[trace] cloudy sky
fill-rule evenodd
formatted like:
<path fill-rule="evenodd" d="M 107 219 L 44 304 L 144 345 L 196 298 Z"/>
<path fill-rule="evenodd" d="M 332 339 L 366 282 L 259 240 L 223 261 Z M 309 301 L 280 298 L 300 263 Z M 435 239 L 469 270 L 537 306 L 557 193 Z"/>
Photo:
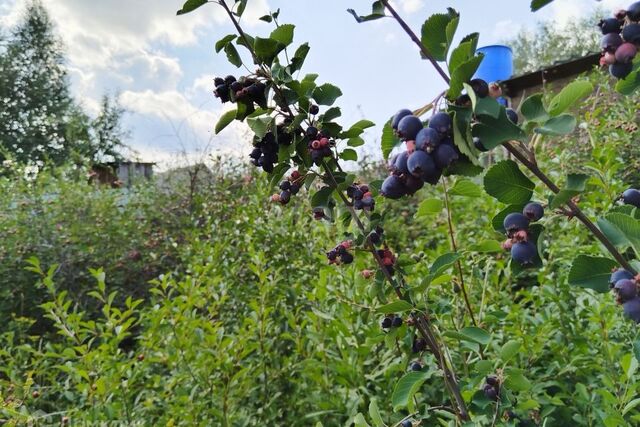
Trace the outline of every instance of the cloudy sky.
<path fill-rule="evenodd" d="M 218 5 L 210 4 L 188 15 L 175 16 L 184 0 L 43 0 L 51 15 L 66 46 L 73 92 L 89 111 L 95 111 L 99 99 L 103 93 L 119 93 L 121 103 L 128 110 L 126 125 L 132 132 L 130 144 L 146 160 L 172 163 L 182 152 L 201 153 L 206 147 L 225 153 L 247 153 L 249 146 L 246 129 L 237 123 L 215 136 L 212 130 L 218 118 L 226 109 L 211 95 L 213 76 L 243 73 L 227 63 L 223 54 L 215 54 L 214 42 L 234 30 Z M 401 107 L 416 108 L 427 102 L 443 89 L 442 83 L 426 62 L 420 60 L 417 50 L 393 20 L 387 19 L 358 24 L 345 11 L 348 6 L 365 15 L 370 10 L 371 0 L 249 0 L 242 24 L 251 35 L 267 35 L 273 28 L 257 19 L 271 10 L 281 9 L 280 22 L 296 24 L 296 43 L 308 41 L 312 47 L 303 71 L 318 73 L 321 81 L 331 82 L 341 87 L 344 95 L 338 102 L 343 112 L 342 122 L 346 125 L 365 117 L 380 124 Z M 418 33 L 421 24 L 428 15 L 452 5 L 462 13 L 458 36 L 477 31 L 481 33 L 480 45 L 494 44 L 508 38 L 523 28 L 532 28 L 538 20 L 553 19 L 563 21 L 585 14 L 599 5 L 610 11 L 628 3 L 612 0 L 558 0 L 536 14 L 529 12 L 529 0 L 480 2 L 476 0 L 394 0 L 398 8 Z M 19 20 L 26 0 L 0 0 L 0 27 L 4 32 Z M 366 135 L 368 151 L 375 152 L 380 129 L 372 128 Z"/>

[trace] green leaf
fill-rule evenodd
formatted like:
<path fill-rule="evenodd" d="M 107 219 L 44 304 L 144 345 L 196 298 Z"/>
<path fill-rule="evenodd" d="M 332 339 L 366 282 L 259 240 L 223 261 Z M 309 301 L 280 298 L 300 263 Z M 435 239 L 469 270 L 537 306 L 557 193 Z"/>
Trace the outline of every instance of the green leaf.
<path fill-rule="evenodd" d="M 440 275 L 449 268 L 457 261 L 461 258 L 461 253 L 447 253 L 438 257 L 434 262 L 430 268 L 430 275 L 434 277 Z"/>
<path fill-rule="evenodd" d="M 282 24 L 270 33 L 270 38 L 286 46 L 290 45 L 293 42 L 295 25 L 290 24 Z"/>
<path fill-rule="evenodd" d="M 391 303 L 390 303 L 378 308 L 376 311 L 385 314 L 400 313 L 412 310 L 413 306 L 408 302 L 404 300 L 397 300 Z"/>
<path fill-rule="evenodd" d="M 458 332 L 465 337 L 472 341 L 482 345 L 487 345 L 491 339 L 491 335 L 483 329 L 476 327 L 466 327 L 459 330 Z"/>
<path fill-rule="evenodd" d="M 478 33 L 474 33 L 476 39 L 471 39 L 465 42 L 461 42 L 452 52 L 449 61 L 448 66 L 450 74 L 455 70 L 461 65 L 466 62 L 474 56 L 477 42 Z"/>
<path fill-rule="evenodd" d="M 514 340 L 510 340 L 502 346 L 500 354 L 500 359 L 504 362 L 506 362 L 515 356 L 519 352 L 521 345 L 520 341 Z"/>
<path fill-rule="evenodd" d="M 496 164 L 485 174 L 484 181 L 484 187 L 486 192 L 501 202 L 508 204 L 520 204 L 528 202 L 531 198 L 535 186 L 533 182 L 522 173 L 515 162 L 511 160 L 505 160 Z"/>
<path fill-rule="evenodd" d="M 246 120 L 247 124 L 250 128 L 255 134 L 259 138 L 263 138 L 268 131 L 273 120 L 273 117 L 251 117 Z"/>
<path fill-rule="evenodd" d="M 281 45 L 275 40 L 270 38 L 266 38 L 256 37 L 254 41 L 254 50 L 258 58 L 268 64 L 270 64 L 281 49 Z"/>
<path fill-rule="evenodd" d="M 354 421 L 354 427 L 370 427 L 370 426 L 366 421 L 363 414 L 362 413 L 358 413 L 354 418 L 353 423 Z"/>
<path fill-rule="evenodd" d="M 597 292 L 604 293 L 609 292 L 609 282 L 612 270 L 618 263 L 608 258 L 579 255 L 573 261 L 569 272 L 568 279 L 569 284 L 575 286 L 592 289 Z"/>
<path fill-rule="evenodd" d="M 387 160 L 391 151 L 402 142 L 398 139 L 393 130 L 391 126 L 391 121 L 388 121 L 383 128 L 383 133 L 381 139 L 381 148 L 383 155 L 384 159 Z"/>
<path fill-rule="evenodd" d="M 570 107 L 576 104 L 577 101 L 593 92 L 593 86 L 590 82 L 583 80 L 577 80 L 579 81 L 574 81 L 565 86 L 551 101 L 548 107 L 550 115 L 555 116 L 565 111 Z"/>
<path fill-rule="evenodd" d="M 385 425 L 378 408 L 377 402 L 375 398 L 374 398 L 370 401 L 369 408 L 369 415 L 375 427 L 384 427 Z"/>
<path fill-rule="evenodd" d="M 526 120 L 530 122 L 543 122 L 549 119 L 549 115 L 546 110 L 542 101 L 543 93 L 537 93 L 526 98 L 522 103 L 520 107 L 520 111 Z"/>
<path fill-rule="evenodd" d="M 526 377 L 525 377 L 520 369 L 512 368 L 508 368 L 504 369 L 505 379 L 504 383 L 507 389 L 514 391 L 525 391 L 531 389 L 531 384 Z"/>
<path fill-rule="evenodd" d="M 447 98 L 454 99 L 459 96 L 462 91 L 464 83 L 468 82 L 477 70 L 484 57 L 482 53 L 479 54 L 469 59 L 455 68 L 450 77 L 450 86 L 447 92 Z"/>
<path fill-rule="evenodd" d="M 608 232 L 614 231 L 616 235 L 615 241 L 614 243 L 631 245 L 638 256 L 640 253 L 640 222 L 636 219 L 628 215 L 620 213 L 611 213 L 598 220 L 598 225 L 602 228 L 604 233 L 607 229 L 607 237 L 609 237 Z"/>
<path fill-rule="evenodd" d="M 633 409 L 640 405 L 640 398 L 635 398 L 628 403 L 626 404 L 621 413 L 622 416 L 626 415 L 629 412 Z"/>
<path fill-rule="evenodd" d="M 380 1 L 375 1 L 372 5 L 372 13 L 368 15 L 363 16 L 356 13 L 354 9 L 347 9 L 347 12 L 351 14 L 359 24 L 360 23 L 381 18 L 385 16 L 385 8 L 384 4 Z"/>
<path fill-rule="evenodd" d="M 240 57 L 238 52 L 233 44 L 229 43 L 224 48 L 227 58 L 229 62 L 237 67 L 241 67 L 242 66 L 242 62 L 241 57 Z"/>
<path fill-rule="evenodd" d="M 357 161 L 358 157 L 356 151 L 352 149 L 345 149 L 340 153 L 340 157 L 344 160 L 353 161 Z"/>
<path fill-rule="evenodd" d="M 459 15 L 455 10 L 449 8 L 447 14 L 435 14 L 429 17 L 423 24 L 421 34 L 421 41 L 436 61 L 441 61 L 446 60 L 447 53 L 458 23 Z"/>
<path fill-rule="evenodd" d="M 331 107 L 333 108 L 329 108 L 320 118 L 320 121 L 325 122 L 329 122 L 341 116 L 341 109 L 338 107 Z"/>
<path fill-rule="evenodd" d="M 356 137 L 351 138 L 347 141 L 347 145 L 353 147 L 357 147 L 365 144 L 365 140 L 358 136 Z"/>
<path fill-rule="evenodd" d="M 235 5 L 233 6 L 237 5 L 237 7 L 235 13 L 236 16 L 241 17 L 243 14 L 248 0 L 235 0 Z"/>
<path fill-rule="evenodd" d="M 532 0 L 531 3 L 531 11 L 534 12 L 549 4 L 555 0 Z"/>
<path fill-rule="evenodd" d="M 444 207 L 444 203 L 439 199 L 426 199 L 421 202 L 415 215 L 416 217 L 420 217 L 432 215 L 440 213 Z"/>
<path fill-rule="evenodd" d="M 567 182 L 565 186 L 558 194 L 554 195 L 549 205 L 550 209 L 555 209 L 563 205 L 577 195 L 581 193 L 585 190 L 585 185 L 589 178 L 589 175 L 583 174 L 569 174 L 567 177 Z"/>
<path fill-rule="evenodd" d="M 363 130 L 375 126 L 375 123 L 369 120 L 363 119 L 359 121 L 352 125 L 350 129 L 361 129 Z"/>
<path fill-rule="evenodd" d="M 488 115 L 478 116 L 479 123 L 473 126 L 472 131 L 473 136 L 480 138 L 485 148 L 490 150 L 505 142 L 513 140 L 524 140 L 527 136 L 522 130 L 507 117 L 505 107 L 500 106 L 500 111 L 498 117 L 494 118 Z"/>
<path fill-rule="evenodd" d="M 333 188 L 326 186 L 321 188 L 321 189 L 314 193 L 311 199 L 311 203 L 312 207 L 328 207 L 328 203 L 333 192 Z"/>
<path fill-rule="evenodd" d="M 469 197 L 479 197 L 482 195 L 482 191 L 480 187 L 471 181 L 467 179 L 458 179 L 454 185 L 448 192 L 452 195 L 464 196 Z"/>
<path fill-rule="evenodd" d="M 499 252 L 503 251 L 501 243 L 495 240 L 485 240 L 470 247 L 469 250 L 475 252 L 490 253 Z"/>
<path fill-rule="evenodd" d="M 633 93 L 640 85 L 640 70 L 633 70 L 628 76 L 623 79 L 617 81 L 615 88 L 616 91 L 624 95 L 629 95 Z"/>
<path fill-rule="evenodd" d="M 301 69 L 303 65 L 308 53 L 310 49 L 310 48 L 308 43 L 301 44 L 295 52 L 291 60 L 289 67 L 289 72 L 292 73 Z"/>
<path fill-rule="evenodd" d="M 323 85 L 316 87 L 313 93 L 312 97 L 318 104 L 323 105 L 332 105 L 338 97 L 342 95 L 341 90 L 337 87 L 328 83 L 323 84 Z"/>
<path fill-rule="evenodd" d="M 233 34 L 230 34 L 217 41 L 215 45 L 215 51 L 218 53 L 228 44 L 234 40 L 237 36 Z"/>
<path fill-rule="evenodd" d="M 540 134 L 547 135 L 558 136 L 565 135 L 571 133 L 575 129 L 576 125 L 576 120 L 574 116 L 567 114 L 564 114 L 551 118 L 542 124 L 542 126 L 534 129 L 535 132 Z"/>
<path fill-rule="evenodd" d="M 410 372 L 406 374 L 396 383 L 392 396 L 392 404 L 395 411 L 407 407 L 415 394 L 420 388 L 424 382 L 428 379 L 432 372 L 424 370 L 424 371 Z"/>
<path fill-rule="evenodd" d="M 221 116 L 217 123 L 215 127 L 215 134 L 219 133 L 236 118 L 237 110 L 233 109 L 226 112 Z"/>
<path fill-rule="evenodd" d="M 191 12 L 196 9 L 202 6 L 208 2 L 208 0 L 187 0 L 183 5 L 182 9 L 181 9 L 177 11 L 177 15 L 182 15 Z"/>

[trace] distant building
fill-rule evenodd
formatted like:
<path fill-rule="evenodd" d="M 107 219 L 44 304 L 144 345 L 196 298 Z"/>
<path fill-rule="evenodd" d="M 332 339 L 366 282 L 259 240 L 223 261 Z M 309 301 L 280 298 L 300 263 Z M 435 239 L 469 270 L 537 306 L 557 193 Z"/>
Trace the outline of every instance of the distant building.
<path fill-rule="evenodd" d="M 90 176 L 89 181 L 111 186 L 115 188 L 122 187 L 130 187 L 136 181 L 142 178 L 150 180 L 153 175 L 153 167 L 156 163 L 146 162 L 123 161 L 103 164 L 97 164 L 93 166 Z"/>

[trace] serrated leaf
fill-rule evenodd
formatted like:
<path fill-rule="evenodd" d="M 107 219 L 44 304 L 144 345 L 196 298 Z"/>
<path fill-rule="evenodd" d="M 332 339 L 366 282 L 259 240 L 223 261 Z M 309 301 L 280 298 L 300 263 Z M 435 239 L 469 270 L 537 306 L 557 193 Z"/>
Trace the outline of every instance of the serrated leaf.
<path fill-rule="evenodd" d="M 426 380 L 431 375 L 431 371 L 424 371 L 410 372 L 406 374 L 396 383 L 392 396 L 392 405 L 395 411 L 407 407 L 407 406 L 415 394 Z"/>
<path fill-rule="evenodd" d="M 397 300 L 393 302 L 380 307 L 376 311 L 380 313 L 386 314 L 399 313 L 412 310 L 413 306 L 408 302 L 404 300 Z"/>
<path fill-rule="evenodd" d="M 227 126 L 236 118 L 237 110 L 233 109 L 235 110 L 230 110 L 224 113 L 220 118 L 217 123 L 215 127 L 215 134 L 218 134 L 220 132 Z"/>
<path fill-rule="evenodd" d="M 253 46 L 256 56 L 261 60 L 268 64 L 270 64 L 281 49 L 282 45 L 275 40 L 270 38 L 255 37 L 253 44 Z"/>
<path fill-rule="evenodd" d="M 617 231 L 616 243 L 628 244 L 633 248 L 637 255 L 640 254 L 640 221 L 628 215 L 620 213 L 611 213 L 598 220 L 598 224 L 602 229 L 604 224 L 606 224 L 604 231 L 608 238 L 609 236 L 608 232 L 611 227 L 612 228 Z"/>
<path fill-rule="evenodd" d="M 535 184 L 521 172 L 517 164 L 511 160 L 505 160 L 496 164 L 485 174 L 484 181 L 484 187 L 486 192 L 501 202 L 508 204 L 520 204 L 528 202 L 531 198 Z"/>
<path fill-rule="evenodd" d="M 520 369 L 512 368 L 508 368 L 504 369 L 505 379 L 504 383 L 507 389 L 514 391 L 525 391 L 531 389 L 531 384 L 526 377 L 525 377 Z"/>
<path fill-rule="evenodd" d="M 579 81 L 574 81 L 565 86 L 551 101 L 548 106 L 549 114 L 555 116 L 565 111 L 579 100 L 593 92 L 593 86 L 590 82 L 583 80 L 577 80 Z"/>
<path fill-rule="evenodd" d="M 520 349 L 521 345 L 520 341 L 514 340 L 510 340 L 501 347 L 500 357 L 503 362 L 507 362 L 516 355 L 517 355 Z"/>
<path fill-rule="evenodd" d="M 251 117 L 246 119 L 246 123 L 255 134 L 259 138 L 263 138 L 268 131 L 273 120 L 273 117 Z"/>
<path fill-rule="evenodd" d="M 421 202 L 415 215 L 417 217 L 429 216 L 440 213 L 444 207 L 444 203 L 439 199 L 426 199 Z"/>
<path fill-rule="evenodd" d="M 574 116 L 567 114 L 563 114 L 551 118 L 545 122 L 541 126 L 534 129 L 535 132 L 540 134 L 547 135 L 558 136 L 565 135 L 571 133 L 575 129 L 576 125 L 576 120 Z"/>
<path fill-rule="evenodd" d="M 352 125 L 350 129 L 356 128 L 364 130 L 368 128 L 376 126 L 375 125 L 375 123 L 369 120 L 363 119 L 362 119 Z"/>
<path fill-rule="evenodd" d="M 589 175 L 583 174 L 569 174 L 567 178 L 567 182 L 560 192 L 554 195 L 549 205 L 550 209 L 555 209 L 563 205 L 577 195 L 581 193 L 585 190 L 585 185 L 589 178 Z"/>
<path fill-rule="evenodd" d="M 467 179 L 458 179 L 455 183 L 453 187 L 449 190 L 449 194 L 454 195 L 469 197 L 479 197 L 482 195 L 482 191 L 480 187 L 471 181 Z"/>
<path fill-rule="evenodd" d="M 484 330 L 480 328 L 471 326 L 472 327 L 466 327 L 459 330 L 458 333 L 462 335 L 470 340 L 479 344 L 486 345 L 490 342 L 491 338 L 490 334 Z"/>
<path fill-rule="evenodd" d="M 542 101 L 543 93 L 537 93 L 526 98 L 522 103 L 520 107 L 520 111 L 526 120 L 530 122 L 543 122 L 549 119 L 549 115 L 544 106 Z"/>
<path fill-rule="evenodd" d="M 462 63 L 451 72 L 449 88 L 447 92 L 447 98 L 454 99 L 458 97 L 461 93 L 463 88 L 463 84 L 470 80 L 477 70 L 484 57 L 483 53 L 478 53 L 477 55 Z"/>
<path fill-rule="evenodd" d="M 449 9 L 449 13 L 445 14 L 435 14 L 430 16 L 423 24 L 421 34 L 421 41 L 436 61 L 442 61 L 446 60 L 447 53 L 456 28 L 459 15 L 453 9 Z"/>
<path fill-rule="evenodd" d="M 289 24 L 284 24 L 279 26 L 274 30 L 270 33 L 270 38 L 286 46 L 290 45 L 293 42 L 295 25 Z"/>
<path fill-rule="evenodd" d="M 241 67 L 242 66 L 242 62 L 241 57 L 240 57 L 238 52 L 233 44 L 229 43 L 224 48 L 227 58 L 229 62 L 237 67 Z"/>
<path fill-rule="evenodd" d="M 465 114 L 461 111 L 455 111 L 452 113 L 453 129 L 453 140 L 454 144 L 464 156 L 468 160 L 474 165 L 479 166 L 481 164 L 478 158 L 479 153 L 472 142 L 472 138 L 469 131 L 469 123 L 470 115 Z M 449 167 L 447 171 L 450 172 L 453 165 L 454 169 L 461 162 L 458 160 Z"/>
<path fill-rule="evenodd" d="M 290 63 L 289 67 L 289 73 L 293 73 L 301 69 L 303 65 L 308 53 L 310 48 L 308 43 L 304 43 L 298 47 L 293 56 Z"/>
<path fill-rule="evenodd" d="M 345 149 L 340 153 L 340 157 L 344 160 L 351 161 L 357 161 L 358 157 L 356 151 L 352 149 Z"/>
<path fill-rule="evenodd" d="M 360 23 L 377 19 L 381 18 L 385 16 L 385 8 L 384 4 L 380 1 L 375 1 L 372 5 L 372 13 L 368 15 L 358 15 L 354 9 L 347 9 L 347 12 L 351 14 L 355 18 L 356 22 Z"/>
<path fill-rule="evenodd" d="M 383 155 L 384 159 L 387 160 L 391 152 L 395 147 L 401 143 L 400 139 L 396 137 L 396 136 L 391 126 L 391 122 L 390 120 L 384 125 L 381 140 L 381 148 Z"/>
<path fill-rule="evenodd" d="M 181 9 L 177 11 L 177 15 L 182 15 L 191 12 L 196 9 L 202 6 L 208 2 L 208 0 L 187 0 L 183 5 Z"/>
<path fill-rule="evenodd" d="M 595 290 L 596 292 L 605 293 L 609 291 L 609 282 L 612 270 L 618 263 L 608 258 L 579 255 L 573 261 L 568 276 L 568 283 L 571 285 Z"/>
<path fill-rule="evenodd" d="M 364 139 L 359 136 L 351 138 L 347 141 L 347 145 L 351 147 L 356 147 L 364 145 L 365 143 Z"/>
<path fill-rule="evenodd" d="M 230 34 L 217 41 L 215 45 L 215 51 L 218 53 L 229 43 L 236 39 L 237 36 L 234 34 Z"/>
<path fill-rule="evenodd" d="M 486 149 L 490 150 L 500 145 L 505 142 L 513 140 L 518 140 L 522 141 L 526 138 L 526 134 L 507 117 L 505 108 L 500 105 L 500 112 L 497 120 L 487 115 L 477 117 L 479 121 L 472 129 L 472 135 L 481 139 L 483 145 Z"/>
<path fill-rule="evenodd" d="M 312 97 L 318 104 L 323 105 L 332 105 L 338 97 L 342 95 L 342 91 L 338 87 L 328 83 L 323 84 L 323 85 L 316 87 L 314 91 Z"/>
<path fill-rule="evenodd" d="M 449 70 L 450 74 L 462 64 L 467 61 L 475 55 L 475 51 L 477 43 L 477 39 L 475 40 L 471 39 L 460 43 L 451 53 L 448 65 Z M 474 33 L 477 37 L 478 33 Z"/>
<path fill-rule="evenodd" d="M 331 107 L 333 108 L 329 108 L 320 118 L 320 121 L 325 122 L 329 122 L 341 116 L 341 109 L 338 107 Z"/>

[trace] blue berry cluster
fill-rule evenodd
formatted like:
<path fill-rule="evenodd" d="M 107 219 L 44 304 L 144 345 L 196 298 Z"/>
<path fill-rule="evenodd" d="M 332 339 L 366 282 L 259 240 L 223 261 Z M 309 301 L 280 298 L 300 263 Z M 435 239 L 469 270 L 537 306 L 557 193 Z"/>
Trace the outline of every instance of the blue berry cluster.
<path fill-rule="evenodd" d="M 529 266 L 535 263 L 537 255 L 537 247 L 529 238 L 529 228 L 530 222 L 534 222 L 540 220 L 544 214 L 544 208 L 539 203 L 531 202 L 526 205 L 521 213 L 516 212 L 508 214 L 504 219 L 503 224 L 507 236 L 507 240 L 503 244 L 504 250 L 510 250 L 512 259 L 523 266 Z"/>
<path fill-rule="evenodd" d="M 326 253 L 328 259 L 330 264 L 340 264 L 338 263 L 347 264 L 351 264 L 354 259 L 353 255 L 348 251 L 352 245 L 352 241 L 344 241 L 333 249 Z"/>
<path fill-rule="evenodd" d="M 346 189 L 347 195 L 351 200 L 354 209 L 358 210 L 373 211 L 375 206 L 375 200 L 372 194 L 369 190 L 369 186 L 362 184 L 364 185 L 352 185 Z"/>
<path fill-rule="evenodd" d="M 640 42 L 640 2 L 635 2 L 625 10 L 621 10 L 615 13 L 614 17 L 603 19 L 598 23 L 603 35 L 600 46 L 602 50 L 602 55 L 599 63 L 603 66 L 608 66 L 610 74 L 618 79 L 622 79 L 628 76 L 633 69 L 633 60 L 637 53 Z"/>

